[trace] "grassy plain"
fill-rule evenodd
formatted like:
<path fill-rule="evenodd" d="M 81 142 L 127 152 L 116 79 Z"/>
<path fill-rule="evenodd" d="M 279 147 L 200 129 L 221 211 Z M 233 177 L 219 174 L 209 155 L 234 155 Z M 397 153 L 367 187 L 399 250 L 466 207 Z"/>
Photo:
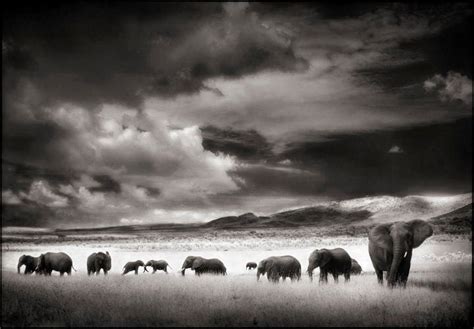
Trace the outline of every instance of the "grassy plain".
<path fill-rule="evenodd" d="M 46 236 L 18 236 L 2 239 L 2 326 L 424 326 L 439 326 L 472 327 L 472 300 L 471 287 L 472 243 L 471 236 L 434 235 L 414 251 L 407 289 L 389 289 L 378 285 L 368 253 L 366 236 L 325 236 L 324 231 L 313 229 L 257 230 L 232 231 L 163 231 L 110 235 L 70 235 L 61 238 Z M 331 248 L 342 247 L 363 266 L 364 274 L 353 278 L 346 285 L 342 280 L 336 285 L 330 280 L 328 285 L 320 286 L 316 281 L 311 283 L 305 273 L 300 282 L 272 284 L 265 279 L 256 282 L 255 271 L 246 271 L 245 264 L 249 261 L 259 261 L 267 256 L 289 254 L 295 256 L 306 270 L 309 253 L 316 248 Z M 59 277 L 55 271 L 52 277 L 18 275 L 15 270 L 18 259 L 23 253 L 35 256 L 48 251 L 64 251 L 72 257 L 76 270 L 71 277 Z M 196 277 L 189 271 L 184 278 L 176 272 L 187 255 L 220 258 L 227 267 L 227 277 Z M 166 259 L 174 269 L 169 273 L 146 274 L 120 276 L 122 267 L 127 261 L 136 260 Z M 93 252 L 106 250 L 112 254 L 112 269 L 109 276 L 90 277 L 86 276 L 86 258 Z"/>
<path fill-rule="evenodd" d="M 90 277 L 81 274 L 68 277 L 23 276 L 4 271 L 2 281 L 2 326 L 229 326 L 447 326 L 464 327 L 472 325 L 471 264 L 446 263 L 430 271 L 413 272 L 410 276 L 407 289 L 391 289 L 379 286 L 373 273 L 352 277 L 350 282 L 335 284 L 331 279 L 327 285 L 319 285 L 317 281 L 311 283 L 306 275 L 300 282 L 269 283 L 266 279 L 257 282 L 254 275 L 230 275 L 223 277 L 187 275 L 183 277 L 173 274 L 138 275 L 122 276 L 114 274 L 108 276 Z"/>

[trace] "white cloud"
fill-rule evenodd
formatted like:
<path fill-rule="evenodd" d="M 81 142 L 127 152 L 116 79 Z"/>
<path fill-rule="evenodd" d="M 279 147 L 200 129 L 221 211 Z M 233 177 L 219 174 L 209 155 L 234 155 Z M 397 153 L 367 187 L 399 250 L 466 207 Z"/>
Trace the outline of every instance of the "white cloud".
<path fill-rule="evenodd" d="M 106 201 L 104 193 L 98 192 L 91 193 L 85 186 L 78 185 L 78 182 L 73 182 L 74 186 L 70 185 L 60 185 L 59 190 L 62 193 L 66 194 L 75 198 L 79 201 L 79 206 L 86 210 L 95 209 L 93 210 L 102 209 L 106 206 Z M 81 181 L 85 181 L 88 182 L 92 181 L 92 178 L 82 175 Z"/>
<path fill-rule="evenodd" d="M 2 191 L 2 204 L 15 205 L 21 204 L 22 203 L 18 196 L 10 190 L 4 190 L 6 191 Z"/>
<path fill-rule="evenodd" d="M 35 181 L 31 184 L 30 189 L 28 193 L 20 192 L 20 196 L 44 205 L 55 208 L 59 208 L 68 206 L 68 199 L 59 195 L 55 194 L 52 189 L 46 181 L 41 180 Z"/>
<path fill-rule="evenodd" d="M 445 102 L 457 100 L 462 102 L 467 105 L 472 106 L 472 80 L 465 76 L 457 72 L 449 71 L 445 78 L 442 75 L 438 74 L 429 79 L 424 82 L 424 87 L 426 91 L 431 92 L 438 92 L 440 99 Z"/>
<path fill-rule="evenodd" d="M 285 159 L 278 162 L 278 163 L 282 165 L 288 166 L 292 164 L 292 161 L 289 159 Z"/>
<path fill-rule="evenodd" d="M 389 150 L 388 153 L 392 153 L 397 154 L 404 153 L 403 149 L 399 146 L 397 145 L 392 146 Z"/>
<path fill-rule="evenodd" d="M 145 222 L 141 219 L 133 218 L 121 218 L 120 221 L 120 223 L 125 224 L 132 224 L 139 225 L 144 223 Z"/>

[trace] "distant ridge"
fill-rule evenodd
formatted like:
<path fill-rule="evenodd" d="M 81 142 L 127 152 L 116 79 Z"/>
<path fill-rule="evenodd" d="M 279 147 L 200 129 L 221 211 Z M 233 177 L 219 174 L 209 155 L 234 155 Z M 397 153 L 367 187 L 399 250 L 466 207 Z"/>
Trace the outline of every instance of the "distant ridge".
<path fill-rule="evenodd" d="M 248 213 L 238 216 L 230 216 L 219 218 L 204 224 L 205 227 L 224 228 L 239 228 L 243 227 L 247 228 L 258 227 L 286 227 L 309 226 L 326 226 L 334 224 L 349 223 L 353 223 L 367 219 L 373 214 L 368 210 L 350 211 L 339 210 L 327 207 L 317 206 L 315 207 L 309 207 L 286 211 L 277 213 L 270 216 L 257 216 L 252 213 Z"/>
<path fill-rule="evenodd" d="M 467 234 L 472 233 L 472 203 L 448 213 L 430 219 L 430 223 L 434 224 L 435 228 L 435 233 L 462 234 Z"/>
<path fill-rule="evenodd" d="M 423 219 L 431 221 L 437 228 L 438 232 L 468 233 L 471 229 L 472 221 L 472 193 L 452 196 L 409 196 L 403 197 L 379 196 L 321 203 L 316 205 L 283 211 L 266 216 L 258 216 L 250 212 L 237 216 L 227 216 L 215 219 L 205 223 L 191 223 L 187 224 L 169 223 L 137 224 L 106 227 L 62 229 L 50 230 L 59 234 L 86 233 L 90 232 L 113 233 L 127 233 L 153 231 L 180 231 L 201 229 L 205 230 L 236 229 L 310 227 L 330 228 L 338 226 L 341 233 L 345 227 L 370 227 L 379 223 L 394 221 L 405 221 L 413 219 Z M 6 226 L 1 230 L 5 234 L 14 233 Z M 31 209 L 17 207 L 20 215 Z M 32 235 L 35 228 L 30 229 Z"/>

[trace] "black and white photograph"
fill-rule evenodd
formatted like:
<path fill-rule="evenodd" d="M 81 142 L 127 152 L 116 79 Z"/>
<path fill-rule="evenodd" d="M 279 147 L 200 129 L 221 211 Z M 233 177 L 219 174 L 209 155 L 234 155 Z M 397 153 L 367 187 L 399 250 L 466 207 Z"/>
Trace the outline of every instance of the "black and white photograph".
<path fill-rule="evenodd" d="M 1 327 L 472 327 L 472 3 L 466 2 L 295 2 L 19 1 L 2 3 L 2 182 Z"/>

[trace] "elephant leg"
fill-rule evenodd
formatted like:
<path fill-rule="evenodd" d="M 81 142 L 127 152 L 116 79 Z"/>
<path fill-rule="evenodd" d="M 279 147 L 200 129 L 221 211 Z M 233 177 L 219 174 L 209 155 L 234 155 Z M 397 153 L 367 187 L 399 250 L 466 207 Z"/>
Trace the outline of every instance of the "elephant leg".
<path fill-rule="evenodd" d="M 104 275 L 107 275 L 108 271 L 104 269 Z"/>
<path fill-rule="evenodd" d="M 328 282 L 327 275 L 328 277 L 328 273 L 324 271 L 320 271 L 320 278 L 319 282 L 322 283 L 326 283 Z"/>
<path fill-rule="evenodd" d="M 156 274 L 154 273 L 158 270 L 154 269 L 152 273 L 152 274 Z"/>
<path fill-rule="evenodd" d="M 135 275 L 138 275 L 138 268 L 139 267 L 135 268 Z"/>
<path fill-rule="evenodd" d="M 406 257 L 401 262 L 397 276 L 397 280 L 404 288 L 406 285 L 410 269 L 411 262 L 411 258 L 412 254 L 410 249 L 407 253 Z"/>
<path fill-rule="evenodd" d="M 376 269 L 375 272 L 376 270 L 377 279 L 379 284 L 383 285 L 383 271 L 379 270 Z"/>
<path fill-rule="evenodd" d="M 71 276 L 71 270 L 70 268 L 67 272 L 68 276 Z"/>
<path fill-rule="evenodd" d="M 60 276 L 63 276 L 65 272 L 61 271 L 60 274 Z"/>
<path fill-rule="evenodd" d="M 350 272 L 347 272 L 344 274 L 345 282 L 349 282 L 350 280 Z"/>
<path fill-rule="evenodd" d="M 333 274 L 334 282 L 337 283 L 338 283 L 338 274 L 334 273 Z"/>

